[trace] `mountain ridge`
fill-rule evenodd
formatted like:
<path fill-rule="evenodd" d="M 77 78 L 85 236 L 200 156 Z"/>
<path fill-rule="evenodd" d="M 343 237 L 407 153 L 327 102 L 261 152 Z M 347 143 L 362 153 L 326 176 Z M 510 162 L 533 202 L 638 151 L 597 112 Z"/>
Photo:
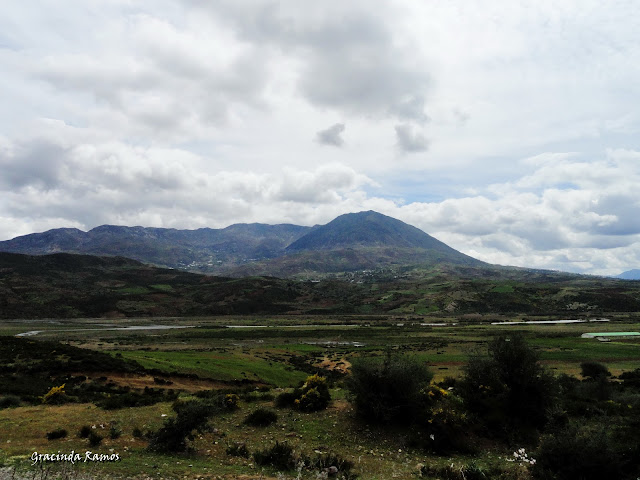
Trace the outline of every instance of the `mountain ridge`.
<path fill-rule="evenodd" d="M 288 224 L 269 225 L 260 223 L 236 224 L 220 229 L 202 228 L 194 230 L 134 226 L 100 225 L 86 232 L 72 228 L 53 229 L 42 233 L 35 233 L 0 242 L 0 251 L 36 255 L 62 252 L 80 254 L 122 256 L 153 265 L 216 275 L 242 276 L 251 275 L 278 276 L 293 276 L 315 272 L 321 274 L 412 264 L 429 265 L 439 262 L 451 262 L 457 264 L 483 265 L 484 263 L 457 251 L 419 229 L 394 218 L 372 211 L 342 214 L 327 224 L 310 227 Z"/>

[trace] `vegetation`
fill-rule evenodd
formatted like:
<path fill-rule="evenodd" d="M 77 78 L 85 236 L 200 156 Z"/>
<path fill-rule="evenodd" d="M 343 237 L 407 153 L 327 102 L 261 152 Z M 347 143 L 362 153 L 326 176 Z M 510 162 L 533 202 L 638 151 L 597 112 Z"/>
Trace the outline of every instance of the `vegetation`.
<path fill-rule="evenodd" d="M 263 450 L 255 452 L 253 455 L 254 460 L 258 465 L 265 466 L 270 466 L 283 471 L 291 470 L 295 467 L 297 458 L 294 453 L 293 447 L 286 442 L 279 443 L 277 440 L 274 445 Z"/>
<path fill-rule="evenodd" d="M 152 434 L 150 440 L 148 448 L 152 451 L 163 453 L 174 453 L 185 452 L 188 448 L 188 441 L 195 439 L 194 432 L 201 432 L 205 430 L 209 417 L 216 413 L 216 408 L 210 403 L 204 402 L 200 400 L 196 400 L 174 405 L 174 409 L 177 413 L 176 417 L 167 419 L 161 429 Z"/>
<path fill-rule="evenodd" d="M 175 320 L 176 325 L 195 324 L 197 328 L 165 331 L 72 331 L 76 324 L 62 322 L 35 339 L 7 337 L 0 345 L 5 359 L 0 368 L 4 396 L 15 395 L 20 404 L 0 411 L 0 429 L 11 443 L 2 443 L 3 463 L 18 466 L 29 479 L 35 471 L 24 459 L 34 450 L 116 451 L 122 458 L 121 462 L 94 466 L 99 476 L 186 478 L 213 476 L 311 479 L 321 477 L 383 479 L 442 478 L 493 478 L 514 480 L 579 478 L 594 472 L 623 480 L 634 480 L 640 476 L 640 391 L 637 346 L 640 339 L 628 338 L 604 343 L 579 336 L 586 331 L 632 331 L 638 328 L 632 317 L 607 323 L 554 325 L 491 325 L 484 317 L 458 318 L 456 326 L 428 326 L 406 317 L 354 317 L 300 317 Z M 326 388 L 330 402 L 325 408 L 311 411 L 295 406 L 304 393 Z M 540 422 L 505 413 L 521 392 L 527 392 L 530 412 L 544 411 Z M 278 421 L 258 428 L 243 422 L 255 410 L 271 412 L 280 404 L 289 409 L 277 412 Z M 356 391 L 372 395 L 388 414 L 380 417 L 359 412 Z M 155 398 L 155 402 L 114 409 L 95 408 L 109 397 L 130 398 Z M 486 391 L 479 409 L 464 395 L 465 387 L 492 386 L 493 380 L 500 389 Z M 64 384 L 67 400 L 61 404 L 42 403 L 43 395 Z M 167 368 L 154 370 L 151 364 L 130 363 L 129 358 L 163 359 Z M 79 433 L 60 440 L 47 440 L 46 434 L 59 429 Z M 223 324 L 252 325 L 282 324 L 279 328 L 220 328 Z M 570 452 L 583 448 L 593 465 L 589 472 L 580 469 L 585 459 Z M 214 366 L 237 363 L 235 375 L 248 380 L 232 380 L 227 372 Z M 410 405 L 411 417 L 396 413 L 399 405 Z M 58 338 L 86 348 L 79 348 L 40 338 Z M 274 379 L 283 372 L 279 389 L 262 377 Z M 523 384 L 516 372 L 529 372 Z M 73 466 L 74 474 L 82 474 L 82 467 Z M 539 398 L 529 392 L 550 393 Z M 15 328 L 9 323 L 3 323 L 1 329 Z M 616 468 L 605 464 L 613 458 Z M 131 325 L 126 319 L 114 324 Z"/>
<path fill-rule="evenodd" d="M 47 440 L 54 440 L 62 438 L 65 438 L 68 434 L 67 430 L 61 428 L 46 433 L 46 436 Z"/>
<path fill-rule="evenodd" d="M 512 435 L 521 436 L 528 428 L 539 429 L 545 426 L 548 419 L 547 413 L 553 408 L 557 398 L 556 385 L 553 376 L 540 364 L 538 355 L 526 342 L 523 335 L 496 336 L 488 345 L 488 357 L 478 355 L 471 357 L 465 368 L 465 375 L 458 385 L 460 394 L 469 410 L 473 413 L 486 420 L 486 431 L 499 435 Z"/>
<path fill-rule="evenodd" d="M 258 408 L 251 413 L 245 418 L 244 423 L 248 425 L 259 427 L 265 427 L 270 425 L 276 422 L 279 416 L 273 411 L 268 409 L 262 408 Z"/>
<path fill-rule="evenodd" d="M 346 384 L 357 415 L 368 421 L 381 424 L 398 423 L 411 423 L 422 411 L 424 399 L 422 392 L 428 385 L 433 375 L 422 362 L 408 357 L 397 357 L 388 355 L 383 359 L 363 358 L 353 362 L 350 376 Z"/>

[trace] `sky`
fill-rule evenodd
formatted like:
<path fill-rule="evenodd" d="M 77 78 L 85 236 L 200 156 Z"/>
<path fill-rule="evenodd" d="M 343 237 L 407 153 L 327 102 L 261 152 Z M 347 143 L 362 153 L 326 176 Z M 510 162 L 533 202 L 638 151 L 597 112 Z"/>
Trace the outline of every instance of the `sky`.
<path fill-rule="evenodd" d="M 323 224 L 344 213 L 371 209 L 410 223 L 466 254 L 491 263 L 604 275 L 640 267 L 640 3 L 634 0 L 426 1 L 175 0 L 7 0 L 0 21 L 0 240 L 63 226 L 87 230 L 102 224 L 179 228 L 223 227 L 240 222 Z"/>

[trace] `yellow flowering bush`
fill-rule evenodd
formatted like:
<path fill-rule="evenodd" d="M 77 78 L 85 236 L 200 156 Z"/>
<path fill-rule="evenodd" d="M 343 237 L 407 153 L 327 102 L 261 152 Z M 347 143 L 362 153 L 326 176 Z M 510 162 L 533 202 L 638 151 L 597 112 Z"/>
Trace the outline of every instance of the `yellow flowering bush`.
<path fill-rule="evenodd" d="M 52 387 L 42 398 L 42 403 L 47 404 L 53 404 L 64 403 L 65 398 L 66 394 L 64 390 L 66 384 L 62 384 L 61 386 L 56 387 Z"/>

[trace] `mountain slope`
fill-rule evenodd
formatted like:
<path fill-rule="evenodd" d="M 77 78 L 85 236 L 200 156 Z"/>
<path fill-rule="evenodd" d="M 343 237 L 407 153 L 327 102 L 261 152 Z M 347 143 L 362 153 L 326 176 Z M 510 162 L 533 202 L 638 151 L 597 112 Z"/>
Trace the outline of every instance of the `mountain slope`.
<path fill-rule="evenodd" d="M 224 269 L 258 259 L 272 258 L 282 254 L 286 246 L 312 229 L 309 227 L 292 225 L 239 224 L 220 229 L 203 228 L 196 230 L 185 230 L 104 225 L 85 232 L 77 229 L 63 228 L 23 236 L 0 242 L 0 251 L 36 255 L 62 252 L 83 254 L 123 256 L 155 265 L 207 273 L 219 273 Z"/>
<path fill-rule="evenodd" d="M 286 255 L 258 262 L 249 263 L 225 271 L 232 276 L 261 275 L 265 276 L 314 278 L 328 274 L 336 274 L 361 270 L 374 270 L 405 269 L 410 266 L 429 267 L 440 263 L 475 266 L 486 266 L 487 264 L 457 251 L 415 227 L 393 218 L 371 211 L 342 215 L 325 225 L 317 227 L 288 246 L 285 251 Z"/>
<path fill-rule="evenodd" d="M 624 272 L 616 276 L 615 277 L 615 278 L 627 280 L 640 280 L 640 269 L 633 269 Z"/>
<path fill-rule="evenodd" d="M 443 262 L 464 265 L 486 265 L 481 262 L 457 251 L 415 227 L 376 212 L 370 211 L 342 215 L 325 225 L 310 227 L 292 225 L 238 224 L 221 229 L 184 230 L 103 225 L 86 232 L 75 229 L 57 229 L 0 242 L 0 251 L 36 255 L 63 252 L 81 254 L 122 256 L 158 266 L 210 274 L 237 276 L 258 275 L 284 277 L 346 272 L 412 265 L 432 265 Z"/>
<path fill-rule="evenodd" d="M 640 310 L 640 282 L 636 282 L 522 269 L 460 265 L 441 263 L 420 271 L 399 269 L 396 273 L 382 272 L 379 276 L 367 271 L 353 272 L 342 277 L 344 281 L 329 279 L 313 282 L 271 278 L 249 277 L 237 279 L 216 277 L 148 266 L 126 258 L 65 254 L 33 256 L 0 252 L 0 319 L 35 318 L 144 317 L 202 316 L 232 314 L 255 315 L 289 314 L 298 315 L 319 314 L 398 315 L 415 320 L 427 315 L 493 314 L 526 314 L 593 317 L 615 312 L 636 312 Z M 310 268 L 315 268 L 313 252 L 307 252 Z M 329 255 L 341 250 L 319 252 Z"/>
<path fill-rule="evenodd" d="M 372 211 L 352 213 L 342 215 L 325 225 L 319 227 L 301 237 L 286 248 L 287 254 L 303 250 L 327 250 L 343 248 L 376 247 L 417 248 L 435 250 L 450 253 L 458 252 L 420 230 L 397 219 Z"/>

